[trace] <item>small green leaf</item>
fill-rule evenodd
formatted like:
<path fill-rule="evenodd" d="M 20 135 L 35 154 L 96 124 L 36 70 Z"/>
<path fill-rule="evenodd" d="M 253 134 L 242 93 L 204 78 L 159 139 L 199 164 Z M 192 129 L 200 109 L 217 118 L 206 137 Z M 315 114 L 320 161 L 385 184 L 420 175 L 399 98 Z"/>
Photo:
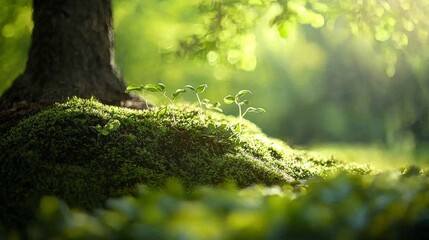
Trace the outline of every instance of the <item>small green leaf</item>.
<path fill-rule="evenodd" d="M 245 111 L 253 113 L 260 113 L 265 112 L 267 111 L 263 108 L 258 108 L 250 107 Z"/>
<path fill-rule="evenodd" d="M 248 100 L 244 100 L 242 103 L 246 105 L 249 105 L 250 103 L 250 101 Z"/>
<path fill-rule="evenodd" d="M 132 91 L 140 91 L 144 88 L 142 86 L 132 85 L 131 85 L 127 87 L 125 92 L 128 93 Z"/>
<path fill-rule="evenodd" d="M 218 112 L 223 112 L 223 110 L 221 108 L 217 107 L 212 107 L 209 109 L 214 110 Z"/>
<path fill-rule="evenodd" d="M 166 114 L 167 110 L 167 106 L 166 106 L 162 107 L 162 108 L 158 110 L 157 115 L 158 116 L 162 116 Z"/>
<path fill-rule="evenodd" d="M 227 95 L 229 96 L 224 97 L 224 101 L 226 104 L 230 104 L 234 103 L 235 100 L 234 97 L 231 96 L 231 95 Z"/>
<path fill-rule="evenodd" d="M 210 100 L 208 99 L 203 99 L 201 102 L 201 103 L 206 104 L 206 105 L 210 103 Z"/>
<path fill-rule="evenodd" d="M 242 90 L 240 91 L 239 91 L 235 97 L 236 102 L 237 101 L 245 95 L 250 93 L 251 94 L 253 93 L 249 90 Z"/>
<path fill-rule="evenodd" d="M 164 92 L 166 87 L 163 83 L 157 83 L 158 88 L 162 91 L 160 92 Z"/>
<path fill-rule="evenodd" d="M 175 93 L 172 94 L 173 100 L 176 100 L 179 96 L 180 94 L 186 92 L 186 90 L 184 89 L 177 89 Z"/>
<path fill-rule="evenodd" d="M 212 104 L 208 102 L 204 102 L 205 105 L 207 109 L 214 110 L 219 112 L 223 112 L 224 111 L 220 108 L 220 104 L 221 103 L 217 102 L 213 104 Z"/>
<path fill-rule="evenodd" d="M 104 136 L 107 136 L 109 133 L 109 131 L 105 129 L 103 129 L 99 131 L 100 134 Z"/>
<path fill-rule="evenodd" d="M 115 119 L 111 119 L 106 123 L 105 128 L 105 129 L 109 131 L 109 132 L 117 130 L 120 126 L 121 124 L 119 120 Z"/>
<path fill-rule="evenodd" d="M 180 93 L 178 94 L 186 92 L 186 90 L 182 88 L 178 89 L 176 89 L 176 93 Z"/>
<path fill-rule="evenodd" d="M 208 86 L 207 84 L 203 84 L 197 87 L 199 88 L 196 89 L 196 93 L 203 93 L 206 89 Z"/>
<path fill-rule="evenodd" d="M 185 85 L 185 88 L 192 89 L 190 90 L 196 91 L 194 87 L 191 85 Z"/>
<path fill-rule="evenodd" d="M 215 107 L 220 107 L 221 106 L 220 102 L 217 101 L 217 102 L 212 105 Z"/>
<path fill-rule="evenodd" d="M 145 85 L 143 89 L 144 89 L 151 92 L 162 92 L 162 89 L 156 84 L 149 84 Z"/>

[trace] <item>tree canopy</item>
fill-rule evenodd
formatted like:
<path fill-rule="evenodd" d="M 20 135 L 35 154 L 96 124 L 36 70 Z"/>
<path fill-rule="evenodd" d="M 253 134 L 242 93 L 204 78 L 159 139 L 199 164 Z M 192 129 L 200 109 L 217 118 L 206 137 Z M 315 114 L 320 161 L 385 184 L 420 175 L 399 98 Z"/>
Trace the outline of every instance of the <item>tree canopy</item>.
<path fill-rule="evenodd" d="M 397 61 L 397 52 L 404 49 L 411 50 L 415 53 L 421 53 L 420 48 L 426 48 L 429 35 L 429 25 L 425 19 L 425 15 L 429 10 L 429 2 L 422 0 L 411 1 L 407 0 L 328 0 L 319 1 L 313 0 L 194 0 L 185 2 L 178 0 L 166 0 L 159 4 L 156 0 L 142 1 L 132 1 L 114 0 L 114 4 L 118 10 L 118 18 L 134 11 L 143 13 L 150 12 L 164 16 L 164 31 L 159 47 L 163 53 L 204 58 L 211 64 L 222 63 L 228 63 L 242 69 L 253 70 L 256 63 L 254 52 L 255 44 L 253 31 L 259 19 L 269 14 L 270 24 L 276 27 L 281 37 L 286 37 L 295 24 L 307 24 L 317 28 L 326 25 L 330 28 L 334 28 L 336 24 L 347 24 L 352 34 L 364 34 L 384 43 L 382 47 L 386 57 L 388 75 L 394 75 L 394 67 Z M 16 1 L 6 0 L 0 9 L 2 13 L 0 20 L 2 28 L 2 40 L 15 39 L 25 40 L 21 37 L 30 33 L 32 27 L 30 0 L 24 0 Z M 12 54 L 6 49 L 0 49 L 6 54 L 4 59 L 13 60 Z M 5 41 L 12 46 L 18 44 Z M 3 68 L 10 66 L 2 64 Z"/>
<path fill-rule="evenodd" d="M 339 24 L 346 24 L 354 35 L 362 34 L 384 43 L 380 47 L 384 52 L 387 65 L 387 75 L 393 76 L 399 50 L 412 50 L 413 54 L 420 53 L 420 48 L 426 48 L 428 39 L 429 27 L 425 19 L 425 14 L 429 9 L 429 3 L 425 1 L 391 0 L 387 1 L 371 0 L 324 1 L 306 0 L 236 0 L 218 1 L 214 0 L 190 1 L 183 3 L 177 0 L 169 0 L 158 6 L 157 10 L 168 17 L 179 14 L 171 19 L 181 26 L 169 32 L 160 46 L 162 53 L 172 53 L 182 56 L 196 56 L 206 59 L 210 64 L 223 63 L 228 63 L 242 69 L 253 70 L 256 64 L 254 52 L 255 44 L 254 29 L 260 18 L 268 15 L 270 25 L 276 27 L 280 36 L 286 38 L 295 24 L 308 24 L 315 28 L 319 28 L 325 25 L 332 29 Z M 149 11 L 155 4 L 150 0 L 143 3 L 136 3 L 136 7 Z"/>

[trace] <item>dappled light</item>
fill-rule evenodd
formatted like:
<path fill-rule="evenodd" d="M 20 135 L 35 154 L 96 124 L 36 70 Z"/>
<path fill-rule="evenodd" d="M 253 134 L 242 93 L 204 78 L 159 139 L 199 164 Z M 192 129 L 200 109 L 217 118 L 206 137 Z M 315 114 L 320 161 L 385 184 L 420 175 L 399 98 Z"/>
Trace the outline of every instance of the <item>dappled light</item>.
<path fill-rule="evenodd" d="M 422 0 L 111 0 L 102 2 L 78 0 L 50 1 L 32 0 L 3 0 L 0 6 L 0 213 L 0 238 L 61 239 L 104 238 L 121 239 L 207 239 L 314 239 L 373 239 L 426 238 L 429 215 L 427 189 L 429 154 L 429 1 Z"/>

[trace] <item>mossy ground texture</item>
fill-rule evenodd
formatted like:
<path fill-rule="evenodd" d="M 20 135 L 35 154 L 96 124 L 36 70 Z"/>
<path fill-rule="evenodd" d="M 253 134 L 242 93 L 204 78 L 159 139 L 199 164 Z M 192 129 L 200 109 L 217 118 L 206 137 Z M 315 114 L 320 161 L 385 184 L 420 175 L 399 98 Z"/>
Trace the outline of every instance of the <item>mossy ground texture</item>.
<path fill-rule="evenodd" d="M 349 165 L 336 160 L 327 158 L 303 151 L 293 150 L 284 143 L 266 136 L 253 124 L 247 121 L 243 122 L 243 133 L 239 136 L 229 127 L 238 122 L 237 118 L 209 111 L 204 113 L 204 121 L 199 117 L 197 108 L 190 106 L 178 106 L 174 109 L 134 110 L 103 105 L 95 100 L 86 100 L 74 98 L 65 103 L 56 105 L 27 118 L 15 126 L 1 133 L 0 146 L 0 190 L 0 208 L 4 221 L 12 221 L 25 218 L 25 210 L 21 216 L 14 211 L 36 207 L 41 196 L 54 195 L 64 200 L 70 205 L 89 209 L 102 205 L 107 198 L 136 193 L 136 184 L 143 184 L 155 188 L 163 186 L 168 179 L 178 179 L 186 188 L 205 185 L 216 185 L 232 179 L 240 188 L 256 184 L 271 185 L 289 183 L 314 177 L 329 175 L 341 169 L 353 173 L 365 174 L 370 172 L 368 168 Z M 120 127 L 106 135 L 101 134 L 94 129 L 98 125 L 103 126 L 110 120 L 119 120 Z"/>

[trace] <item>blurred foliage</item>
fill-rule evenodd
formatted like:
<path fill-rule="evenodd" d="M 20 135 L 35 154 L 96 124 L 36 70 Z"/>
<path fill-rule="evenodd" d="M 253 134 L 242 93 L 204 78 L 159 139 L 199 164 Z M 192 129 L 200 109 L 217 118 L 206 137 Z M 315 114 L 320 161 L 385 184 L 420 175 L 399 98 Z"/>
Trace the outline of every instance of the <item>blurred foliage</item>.
<path fill-rule="evenodd" d="M 114 0 L 117 63 L 128 84 L 142 84 L 163 82 L 174 88 L 183 88 L 185 84 L 198 85 L 206 83 L 210 86 L 205 97 L 220 102 L 222 97 L 245 87 L 255 93 L 253 99 L 269 113 L 256 117 L 248 116 L 271 135 L 299 145 L 326 142 L 370 142 L 387 145 L 391 148 L 422 149 L 429 140 L 429 72 L 428 25 L 425 17 L 429 3 L 424 0 L 360 0 L 356 1 L 274 0 L 194 0 L 190 1 L 170 0 L 156 1 L 126 0 Z M 31 27 L 30 10 L 30 1 L 7 1 L 0 6 L 0 29 L 0 93 L 4 91 L 24 67 Z M 149 101 L 157 103 L 163 100 L 149 95 Z M 234 108 L 226 108 L 226 113 L 234 113 Z"/>
<path fill-rule="evenodd" d="M 315 239 L 391 239 L 424 239 L 428 238 L 429 214 L 428 178 L 418 167 L 410 167 L 399 171 L 395 171 L 374 176 L 354 176 L 340 175 L 335 178 L 279 187 L 254 186 L 239 190 L 229 183 L 220 188 L 202 187 L 187 193 L 179 183 L 171 181 L 163 189 L 153 190 L 141 185 L 137 197 L 128 196 L 107 201 L 106 208 L 88 212 L 68 208 L 66 204 L 54 197 L 44 197 L 41 201 L 37 219 L 26 229 L 30 239 Z"/>
<path fill-rule="evenodd" d="M 312 23 L 304 17 L 289 16 L 290 21 L 284 27 L 277 17 L 281 9 L 277 6 L 269 8 L 256 25 L 256 29 L 247 33 L 252 35 L 252 44 L 248 45 L 248 52 L 256 55 L 259 63 L 253 72 L 236 71 L 219 61 L 228 57 L 212 53 L 207 55 L 208 66 L 194 59 L 179 60 L 171 55 L 181 48 L 175 40 L 176 32 L 186 35 L 184 29 L 194 25 L 182 19 L 193 20 L 182 16 L 185 11 L 171 11 L 167 14 L 153 6 L 148 6 L 138 14 L 129 14 L 134 9 L 139 9 L 140 2 L 128 3 L 127 16 L 117 17 L 117 50 L 118 62 L 125 77 L 132 83 L 159 82 L 167 82 L 177 88 L 189 83 L 194 84 L 208 83 L 209 86 L 216 86 L 216 91 L 206 92 L 211 99 L 221 100 L 221 97 L 239 89 L 244 85 L 255 92 L 255 101 L 263 103 L 269 114 L 254 120 L 267 132 L 295 144 L 305 144 L 324 141 L 371 142 L 385 143 L 392 147 L 415 145 L 418 141 L 427 139 L 428 131 L 417 124 L 424 126 L 429 102 L 427 72 L 424 68 L 429 62 L 425 55 L 429 51 L 421 51 L 416 56 L 416 50 L 423 44 L 412 43 L 400 49 L 389 47 L 391 43 L 375 41 L 369 36 L 348 30 L 351 23 L 336 15 L 327 26 L 320 29 L 297 27 L 296 23 Z M 389 67 L 385 60 L 390 58 L 386 54 L 396 59 L 395 75 L 389 78 L 385 72 Z M 290 5 L 291 12 L 305 11 L 298 1 Z M 278 37 L 278 30 L 282 34 L 287 32 L 287 39 L 283 40 Z M 274 18 L 279 26 L 272 28 L 266 27 L 272 24 Z M 118 3 L 118 9 L 126 9 L 123 3 Z M 219 50 L 227 46 L 218 41 Z M 170 50 L 163 46 L 164 42 L 169 42 Z M 307 12 L 316 19 L 321 17 Z M 313 23 L 316 28 L 322 24 Z M 287 27 L 287 31 L 279 28 Z M 176 36 L 180 40 L 183 36 Z"/>
<path fill-rule="evenodd" d="M 428 41 L 429 27 L 425 20 L 425 14 L 429 9 L 429 4 L 423 0 L 416 1 L 398 0 L 381 1 L 377 0 L 341 1 L 289 0 L 291 1 L 277 0 L 195 0 L 186 2 L 175 0 L 166 0 L 161 2 L 153 1 L 135 1 L 133 9 L 140 9 L 162 15 L 162 23 L 154 26 L 162 26 L 159 37 L 159 47 L 163 55 L 176 54 L 174 55 L 197 57 L 204 59 L 210 64 L 227 63 L 240 69 L 253 70 L 256 65 L 255 50 L 256 46 L 255 35 L 253 29 L 257 24 L 258 20 L 271 10 L 269 25 L 277 27 L 278 33 L 283 37 L 288 37 L 290 30 L 296 23 L 309 24 L 313 27 L 318 28 L 324 26 L 326 21 L 329 28 L 333 29 L 337 21 L 346 20 L 350 31 L 354 34 L 362 33 L 371 36 L 378 41 L 383 42 L 386 66 L 386 72 L 389 77 L 394 75 L 398 51 L 411 44 L 427 48 L 426 43 Z M 117 0 L 117 5 L 124 5 L 121 1 Z M 419 47 L 415 53 L 421 55 Z"/>
<path fill-rule="evenodd" d="M 23 70 L 25 66 L 28 50 L 30 43 L 30 36 L 33 24 L 31 17 L 32 12 L 30 0 L 2 0 L 0 7 L 0 94 L 6 90 L 13 81 Z"/>
<path fill-rule="evenodd" d="M 387 148 L 386 146 L 374 144 L 348 144 L 330 143 L 332 144 L 323 143 L 320 145 L 311 146 L 311 150 L 333 158 L 355 163 L 364 164 L 368 164 L 375 169 L 380 170 L 387 170 L 400 167 L 405 165 L 418 164 L 420 167 L 429 168 L 429 144 L 416 150 L 415 149 Z"/>
<path fill-rule="evenodd" d="M 261 63 L 255 71 L 264 70 L 272 75 L 260 74 L 261 79 L 276 87 L 267 97 L 275 96 L 283 101 L 275 106 L 274 112 L 279 112 L 278 120 L 270 122 L 270 126 L 277 125 L 271 133 L 289 137 L 294 143 L 303 144 L 328 141 L 385 143 L 391 147 L 408 146 L 415 147 L 416 142 L 428 140 L 427 120 L 429 105 L 429 81 L 426 70 L 411 63 L 405 53 L 400 56 L 396 75 L 390 78 L 384 74 L 383 53 L 376 50 L 377 44 L 367 38 L 353 36 L 338 25 L 334 30 L 302 28 L 287 40 L 288 47 L 276 48 L 266 43 L 260 53 Z M 279 100 L 271 99 L 270 107 Z M 271 40 L 267 34 L 260 34 L 268 38 L 267 42 Z M 427 65 L 429 62 L 426 58 L 422 64 Z M 265 127 L 263 122 L 260 126 Z"/>
<path fill-rule="evenodd" d="M 411 44 L 415 55 L 422 55 L 422 48 L 426 50 L 423 55 L 427 57 L 429 28 L 426 18 L 426 14 L 429 10 L 429 2 L 422 0 L 415 0 L 411 1 L 407 0 L 377 0 L 335 1 L 328 0 L 324 1 L 310 1 L 315 10 L 328 17 L 328 26 L 333 27 L 337 19 L 342 18 L 346 19 L 352 33 L 355 34 L 363 34 L 371 36 L 376 40 L 383 43 L 384 59 L 387 64 L 386 72 L 389 77 L 395 75 L 395 66 L 398 61 L 398 50 L 404 49 Z"/>

